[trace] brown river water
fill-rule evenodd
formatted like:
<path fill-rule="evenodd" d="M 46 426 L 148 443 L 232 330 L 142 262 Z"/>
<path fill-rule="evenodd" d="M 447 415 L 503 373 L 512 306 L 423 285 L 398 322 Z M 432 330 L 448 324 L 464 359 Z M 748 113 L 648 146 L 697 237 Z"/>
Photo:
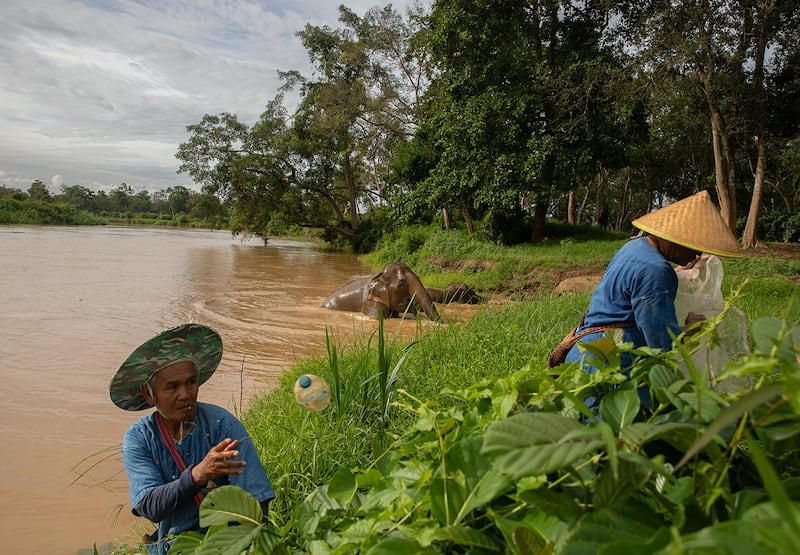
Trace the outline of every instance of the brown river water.
<path fill-rule="evenodd" d="M 371 273 L 354 255 L 325 252 L 312 244 L 286 240 L 241 240 L 224 231 L 186 230 L 112 226 L 88 227 L 0 226 L 0 422 L 0 431 L 0 535 L 4 553 L 49 554 L 91 554 L 93 545 L 107 553 L 109 544 L 131 544 L 153 525 L 130 515 L 126 478 L 119 458 L 119 444 L 126 428 L 145 413 L 121 411 L 109 401 L 108 384 L 116 369 L 135 347 L 164 329 L 190 321 L 214 326 L 222 335 L 225 351 L 218 372 L 200 389 L 200 398 L 238 412 L 253 396 L 276 388 L 279 376 L 301 357 L 325 354 L 325 329 L 334 328 L 341 340 L 373 331 L 378 325 L 360 314 L 323 310 L 319 304 L 332 291 L 356 277 Z M 414 323 L 405 323 L 405 329 L 413 331 Z"/>

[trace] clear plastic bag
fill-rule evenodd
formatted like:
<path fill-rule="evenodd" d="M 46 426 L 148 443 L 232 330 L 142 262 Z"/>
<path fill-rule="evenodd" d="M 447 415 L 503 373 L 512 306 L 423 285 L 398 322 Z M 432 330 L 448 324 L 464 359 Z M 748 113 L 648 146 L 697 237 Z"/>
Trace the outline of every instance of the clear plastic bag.
<path fill-rule="evenodd" d="M 719 382 L 716 378 L 722 371 L 725 364 L 729 361 L 738 359 L 750 352 L 746 319 L 743 311 L 731 306 L 714 332 L 702 338 L 701 348 L 691 357 L 698 369 L 707 373 L 709 386 L 719 391 L 732 391 L 737 389 L 749 387 L 750 383 L 727 381 Z M 692 268 L 677 271 L 679 283 L 675 301 L 676 315 L 679 323 L 684 323 L 689 312 L 703 315 L 707 319 L 713 318 L 722 313 L 725 303 L 721 290 L 724 273 L 722 262 L 714 255 L 705 255 Z M 688 372 L 685 362 L 681 362 L 681 369 L 688 378 Z"/>

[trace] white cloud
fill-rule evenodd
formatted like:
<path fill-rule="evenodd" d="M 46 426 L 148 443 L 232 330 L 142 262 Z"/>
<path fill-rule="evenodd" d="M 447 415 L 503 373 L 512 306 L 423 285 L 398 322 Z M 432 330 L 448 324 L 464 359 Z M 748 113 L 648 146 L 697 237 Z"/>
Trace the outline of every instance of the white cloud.
<path fill-rule="evenodd" d="M 26 190 L 35 178 L 51 184 L 51 189 L 76 184 L 94 188 L 112 188 L 124 182 L 137 189 L 157 190 L 175 184 L 191 185 L 188 176 L 176 174 L 179 164 L 175 157 L 179 143 L 189 138 L 184 127 L 199 122 L 205 113 L 232 112 L 245 122 L 253 123 L 280 87 L 277 70 L 309 71 L 307 55 L 295 34 L 308 23 L 338 28 L 338 0 L 40 0 L 5 0 L 0 3 L 0 75 L 0 172 L 0 184 Z M 372 6 L 390 3 L 382 0 L 343 2 L 360 15 Z M 410 1 L 391 2 L 402 9 Z"/>

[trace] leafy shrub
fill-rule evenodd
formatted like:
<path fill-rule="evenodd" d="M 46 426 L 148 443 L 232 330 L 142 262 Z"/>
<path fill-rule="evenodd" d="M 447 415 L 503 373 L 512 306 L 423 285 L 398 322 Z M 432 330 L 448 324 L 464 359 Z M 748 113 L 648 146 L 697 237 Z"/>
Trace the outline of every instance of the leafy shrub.
<path fill-rule="evenodd" d="M 610 240 L 626 238 L 630 236 L 630 233 L 617 232 L 605 229 L 598 226 L 586 223 L 576 224 L 571 224 L 561 221 L 553 219 L 548 219 L 546 223 L 545 232 L 547 238 L 559 240 L 564 239 L 572 239 L 581 241 L 592 240 Z"/>
<path fill-rule="evenodd" d="M 532 365 L 511 375 L 446 392 L 464 403 L 443 408 L 407 396 L 397 404 L 415 421 L 369 464 L 359 468 L 343 467 L 294 509 L 290 522 L 280 529 L 258 523 L 257 504 L 242 490 L 221 489 L 209 495 L 201 508 L 201 525 L 212 525 L 205 538 L 193 537 L 191 548 L 241 551 L 252 545 L 261 553 L 287 553 L 293 550 L 314 553 L 747 553 L 759 554 L 796 553 L 800 550 L 800 357 L 800 328 L 778 319 L 765 317 L 752 324 L 753 353 L 727 366 L 721 378 L 756 385 L 728 391 L 710 389 L 707 372 L 692 363 L 691 352 L 714 338 L 714 324 L 668 353 L 626 346 L 606 348 L 609 366 L 589 375 L 568 364 L 547 372 Z M 628 378 L 619 368 L 619 353 L 631 350 L 639 356 Z M 605 389 L 597 416 L 589 411 L 581 399 Z M 643 403 L 637 388 L 648 386 L 650 404 Z M 219 526 L 230 519 L 242 525 L 230 529 Z"/>
<path fill-rule="evenodd" d="M 796 213 L 786 213 L 775 212 L 763 215 L 758 219 L 757 232 L 758 238 L 765 241 L 782 242 L 795 242 L 800 241 L 800 214 Z M 745 227 L 747 218 L 744 217 L 737 220 L 737 230 L 741 233 Z"/>
<path fill-rule="evenodd" d="M 378 265 L 383 265 L 390 262 L 403 262 L 408 264 L 413 267 L 414 265 L 415 256 L 419 250 L 426 242 L 433 231 L 431 227 L 410 226 L 401 228 L 385 235 L 382 240 L 378 242 L 379 251 L 370 257 L 370 261 Z"/>
<path fill-rule="evenodd" d="M 28 200 L 22 201 L 3 196 L 0 200 L 0 223 L 13 224 L 75 225 L 101 225 L 106 223 L 105 219 L 75 208 L 69 205 L 42 201 L 34 201 Z"/>
<path fill-rule="evenodd" d="M 530 240 L 532 227 L 532 219 L 524 210 L 518 209 L 517 210 L 497 212 L 491 211 L 487 213 L 484 217 L 481 228 L 478 233 L 479 237 L 485 240 L 494 242 L 495 241 L 505 245 L 511 245 L 523 243 Z"/>

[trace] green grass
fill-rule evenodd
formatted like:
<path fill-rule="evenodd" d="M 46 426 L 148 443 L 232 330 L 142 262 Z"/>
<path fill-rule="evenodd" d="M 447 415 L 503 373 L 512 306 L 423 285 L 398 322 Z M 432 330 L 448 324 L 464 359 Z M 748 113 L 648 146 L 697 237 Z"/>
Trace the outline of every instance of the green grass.
<path fill-rule="evenodd" d="M 364 257 L 366 262 L 379 268 L 391 261 L 405 262 L 424 279 L 425 284 L 430 287 L 442 287 L 455 281 L 462 281 L 478 291 L 511 291 L 521 289 L 532 272 L 544 275 L 548 270 L 560 271 L 576 267 L 601 268 L 606 266 L 615 252 L 625 241 L 620 238 L 601 240 L 597 239 L 579 241 L 567 238 L 540 243 L 507 247 L 481 240 L 462 231 L 434 231 L 427 228 L 403 229 L 394 240 L 378 251 Z"/>
<path fill-rule="evenodd" d="M 388 394 L 407 396 L 441 408 L 464 403 L 448 393 L 484 381 L 491 383 L 528 365 L 544 369 L 547 354 L 579 320 L 589 300 L 589 292 L 555 297 L 545 288 L 527 300 L 514 300 L 513 296 L 501 307 L 485 304 L 468 322 L 435 327 L 419 326 L 412 346 L 388 336 L 381 339 L 374 335 L 358 338 L 351 344 L 342 344 L 332 331 L 328 357 L 303 360 L 286 373 L 277 389 L 252 403 L 243 417 L 278 494 L 270 517 L 279 525 L 288 521 L 292 511 L 316 486 L 327 482 L 338 469 L 368 466 L 397 435 L 416 419 L 416 415 L 406 414 L 387 402 Z M 529 272 L 578 266 L 602 269 L 623 241 L 619 239 L 579 241 L 564 239 L 548 244 L 506 248 L 476 240 L 461 233 L 420 233 L 368 257 L 368 262 L 379 266 L 393 259 L 406 262 L 419 273 L 428 286 L 441 286 L 453 281 L 464 281 L 481 292 L 493 287 L 503 290 L 524 280 Z M 800 321 L 800 289 L 797 284 L 800 264 L 791 261 L 749 257 L 724 261 L 726 273 L 723 295 L 742 287 L 737 304 L 751 321 L 765 315 L 783 316 L 792 321 Z M 322 375 L 342 396 L 321 413 L 309 413 L 294 401 L 292 390 L 294 381 L 302 373 Z M 443 267 L 463 265 L 464 260 L 493 260 L 495 265 L 474 271 L 444 272 Z M 410 321 L 403 326 L 416 326 Z"/>

